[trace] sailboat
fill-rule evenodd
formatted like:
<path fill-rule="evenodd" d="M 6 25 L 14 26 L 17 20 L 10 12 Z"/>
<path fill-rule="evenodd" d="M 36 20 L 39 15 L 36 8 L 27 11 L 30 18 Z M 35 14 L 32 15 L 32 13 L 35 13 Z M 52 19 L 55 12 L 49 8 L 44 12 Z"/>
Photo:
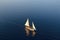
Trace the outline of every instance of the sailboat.
<path fill-rule="evenodd" d="M 29 20 L 28 18 L 25 24 L 25 26 L 31 26 L 29 24 Z M 32 27 L 35 31 L 36 29 L 34 23 L 32 21 Z"/>
<path fill-rule="evenodd" d="M 36 29 L 34 23 L 32 21 L 32 26 L 35 31 Z"/>
<path fill-rule="evenodd" d="M 29 24 L 29 20 L 28 18 L 25 24 L 25 26 L 31 26 Z"/>

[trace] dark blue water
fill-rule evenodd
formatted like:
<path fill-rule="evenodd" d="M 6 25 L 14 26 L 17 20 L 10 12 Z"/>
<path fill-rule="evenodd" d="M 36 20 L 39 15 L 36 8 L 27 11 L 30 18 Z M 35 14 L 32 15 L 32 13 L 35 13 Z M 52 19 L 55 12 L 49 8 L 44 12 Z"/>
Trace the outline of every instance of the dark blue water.
<path fill-rule="evenodd" d="M 60 40 L 60 1 L 58 0 L 0 0 L 0 40 Z M 36 33 L 35 37 L 32 37 L 31 35 L 27 37 L 25 34 L 24 26 L 25 27 L 24 25 L 27 18 L 31 19 L 30 20 L 30 23 L 33 21 L 35 24 L 37 30 L 36 31 L 37 35 Z"/>

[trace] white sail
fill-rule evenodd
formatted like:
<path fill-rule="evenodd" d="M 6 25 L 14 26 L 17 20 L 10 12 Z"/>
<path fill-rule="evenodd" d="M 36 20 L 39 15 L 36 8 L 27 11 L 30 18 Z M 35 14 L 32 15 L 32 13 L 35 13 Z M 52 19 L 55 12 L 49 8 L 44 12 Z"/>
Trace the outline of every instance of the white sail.
<path fill-rule="evenodd" d="M 35 31 L 36 29 L 34 23 L 32 21 L 32 26 Z"/>
<path fill-rule="evenodd" d="M 29 26 L 29 20 L 28 18 L 25 24 L 25 26 Z"/>

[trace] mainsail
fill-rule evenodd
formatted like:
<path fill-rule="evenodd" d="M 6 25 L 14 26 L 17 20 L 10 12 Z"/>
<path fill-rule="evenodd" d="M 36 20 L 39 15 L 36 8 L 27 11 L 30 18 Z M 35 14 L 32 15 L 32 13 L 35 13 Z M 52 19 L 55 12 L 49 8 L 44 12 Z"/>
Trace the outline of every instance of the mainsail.
<path fill-rule="evenodd" d="M 29 26 L 29 20 L 28 18 L 25 24 L 25 26 Z"/>
<path fill-rule="evenodd" d="M 34 23 L 32 21 L 32 26 L 35 31 L 36 29 Z"/>

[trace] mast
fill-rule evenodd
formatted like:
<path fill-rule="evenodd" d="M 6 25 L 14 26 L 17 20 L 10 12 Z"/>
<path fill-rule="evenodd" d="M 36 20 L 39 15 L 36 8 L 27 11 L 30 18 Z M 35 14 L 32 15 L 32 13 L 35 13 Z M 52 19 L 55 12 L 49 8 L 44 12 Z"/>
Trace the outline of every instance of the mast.
<path fill-rule="evenodd" d="M 32 21 L 32 26 L 35 31 L 36 29 L 34 23 Z"/>
<path fill-rule="evenodd" d="M 29 26 L 29 20 L 28 18 L 25 24 L 25 26 Z"/>

